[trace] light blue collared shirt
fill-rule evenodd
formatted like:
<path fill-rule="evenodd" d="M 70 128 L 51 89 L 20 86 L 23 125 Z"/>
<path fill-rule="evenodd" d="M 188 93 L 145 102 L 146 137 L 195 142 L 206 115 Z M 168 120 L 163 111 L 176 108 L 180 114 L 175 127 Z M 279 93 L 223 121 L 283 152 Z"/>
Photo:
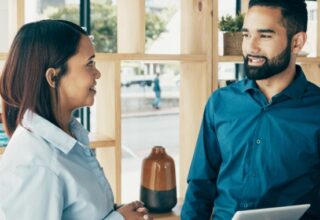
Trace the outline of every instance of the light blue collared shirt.
<path fill-rule="evenodd" d="M 88 133 L 76 119 L 72 119 L 69 126 L 71 131 L 76 137 L 76 140 L 62 130 L 37 114 L 27 111 L 24 116 L 22 126 L 18 126 L 9 143 L 4 154 L 0 160 L 0 218 L 10 220 L 22 219 L 43 220 L 56 220 L 60 219 L 77 220 L 99 220 L 103 219 L 110 220 L 124 220 L 123 216 L 114 209 L 114 204 L 113 193 L 100 165 L 96 159 L 95 154 L 89 147 Z"/>

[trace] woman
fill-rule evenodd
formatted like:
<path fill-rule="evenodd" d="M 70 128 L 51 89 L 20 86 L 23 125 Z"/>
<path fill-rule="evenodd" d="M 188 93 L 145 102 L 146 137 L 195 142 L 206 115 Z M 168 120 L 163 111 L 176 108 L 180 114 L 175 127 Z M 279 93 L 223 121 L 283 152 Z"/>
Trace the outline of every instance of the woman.
<path fill-rule="evenodd" d="M 97 161 L 94 153 L 89 147 L 88 132 L 72 116 L 72 111 L 80 107 L 93 105 L 95 92 L 96 80 L 100 78 L 100 73 L 95 66 L 95 52 L 92 44 L 86 32 L 80 27 L 68 21 L 56 20 L 45 20 L 24 25 L 18 32 L 13 42 L 1 77 L 0 92 L 3 99 L 3 118 L 6 133 L 12 137 L 0 162 L 0 217 L 9 220 L 19 219 L 48 220 L 54 219 L 97 220 L 105 219 L 112 220 L 132 220 L 149 219 L 143 204 L 137 201 L 115 210 L 112 191 Z"/>

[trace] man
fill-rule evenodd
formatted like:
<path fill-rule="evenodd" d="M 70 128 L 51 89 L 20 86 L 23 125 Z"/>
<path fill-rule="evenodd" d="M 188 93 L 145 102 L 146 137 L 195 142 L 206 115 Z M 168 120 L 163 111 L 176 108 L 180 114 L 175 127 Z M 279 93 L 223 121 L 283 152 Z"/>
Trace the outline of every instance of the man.
<path fill-rule="evenodd" d="M 158 73 L 156 73 L 156 78 L 155 76 L 153 90 L 155 94 L 155 98 L 153 103 L 152 104 L 153 108 L 158 109 L 160 108 L 161 94 L 160 82 L 159 77 L 160 74 Z"/>
<path fill-rule="evenodd" d="M 301 67 L 295 64 L 297 55 L 304 45 L 306 40 L 307 13 L 305 0 L 251 0 L 244 22 L 243 31 L 243 51 L 245 70 L 247 79 L 218 90 L 212 94 L 206 106 L 188 178 L 188 187 L 180 219 L 187 220 L 208 220 L 211 215 L 214 220 L 230 220 L 237 210 L 242 210 L 309 203 L 312 205 L 302 219 L 320 219 L 320 88 L 307 81 Z"/>

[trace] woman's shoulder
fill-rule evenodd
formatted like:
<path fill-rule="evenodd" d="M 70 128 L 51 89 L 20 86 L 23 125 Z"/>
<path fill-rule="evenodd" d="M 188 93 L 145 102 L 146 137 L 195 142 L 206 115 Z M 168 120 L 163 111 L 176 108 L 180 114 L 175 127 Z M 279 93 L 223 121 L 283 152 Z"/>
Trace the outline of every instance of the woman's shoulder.
<path fill-rule="evenodd" d="M 19 125 L 11 138 L 1 159 L 1 163 L 9 166 L 21 166 L 26 165 L 31 166 L 29 165 L 41 166 L 50 168 L 52 159 L 56 154 L 55 149 L 50 146 L 48 142 L 43 139 L 25 128 Z"/>

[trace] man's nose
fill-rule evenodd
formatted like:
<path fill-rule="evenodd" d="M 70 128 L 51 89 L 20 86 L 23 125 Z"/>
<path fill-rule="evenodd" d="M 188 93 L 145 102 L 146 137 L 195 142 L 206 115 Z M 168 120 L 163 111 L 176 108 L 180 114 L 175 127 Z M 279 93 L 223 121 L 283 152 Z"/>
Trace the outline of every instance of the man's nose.
<path fill-rule="evenodd" d="M 256 54 L 260 52 L 260 48 L 258 40 L 254 37 L 252 37 L 252 38 L 248 40 L 247 48 L 247 52 L 250 54 Z"/>

